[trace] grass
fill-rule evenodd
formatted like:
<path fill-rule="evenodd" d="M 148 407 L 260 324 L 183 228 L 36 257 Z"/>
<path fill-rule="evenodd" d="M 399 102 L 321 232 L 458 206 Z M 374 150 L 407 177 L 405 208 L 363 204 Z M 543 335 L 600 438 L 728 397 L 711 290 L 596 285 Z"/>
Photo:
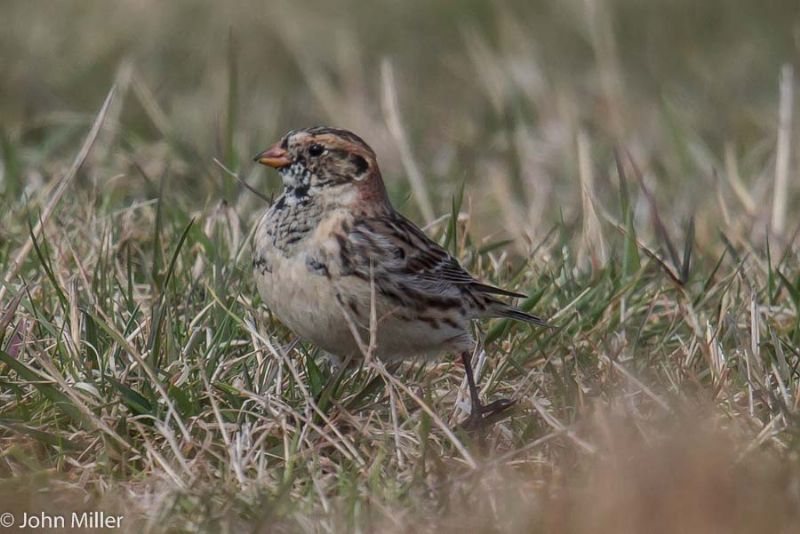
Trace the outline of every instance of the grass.
<path fill-rule="evenodd" d="M 479 3 L 315 4 L 313 9 L 195 2 L 59 5 L 46 17 L 28 1 L 8 4 L 0 28 L 4 64 L 0 108 L 0 511 L 62 513 L 100 509 L 123 514 L 127 531 L 367 531 L 450 530 L 562 532 L 791 532 L 798 521 L 800 472 L 798 457 L 800 271 L 798 267 L 795 100 L 796 14 L 793 6 L 726 9 L 727 3 L 678 1 L 662 6 L 611 1 Z M 230 177 L 226 168 L 269 197 L 279 180 L 248 159 L 290 128 L 326 122 L 358 130 L 377 150 L 392 199 L 479 277 L 530 296 L 520 304 L 558 325 L 550 330 L 501 321 L 476 325 L 485 343 L 477 358 L 484 398 L 514 397 L 517 407 L 482 438 L 458 430 L 469 406 L 463 370 L 449 354 L 430 364 L 409 363 L 389 372 L 377 364 L 342 373 L 326 365 L 312 345 L 300 343 L 263 307 L 250 274 L 249 233 L 264 202 Z M 69 35 L 54 23 L 72 21 Z"/>

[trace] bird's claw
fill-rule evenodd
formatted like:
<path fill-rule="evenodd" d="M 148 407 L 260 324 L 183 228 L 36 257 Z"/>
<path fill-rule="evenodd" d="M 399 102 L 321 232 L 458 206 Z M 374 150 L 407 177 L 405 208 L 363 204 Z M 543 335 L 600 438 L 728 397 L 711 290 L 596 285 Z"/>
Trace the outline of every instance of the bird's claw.
<path fill-rule="evenodd" d="M 473 411 L 470 415 L 460 426 L 467 431 L 474 431 L 483 429 L 501 419 L 509 408 L 514 405 L 516 401 L 509 399 L 499 399 L 486 405 L 480 405 L 473 407 Z"/>

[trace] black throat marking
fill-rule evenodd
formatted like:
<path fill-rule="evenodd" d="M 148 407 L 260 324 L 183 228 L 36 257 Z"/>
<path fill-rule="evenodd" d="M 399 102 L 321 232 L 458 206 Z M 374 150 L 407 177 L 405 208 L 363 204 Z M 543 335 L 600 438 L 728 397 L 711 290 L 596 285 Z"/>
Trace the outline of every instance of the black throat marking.
<path fill-rule="evenodd" d="M 302 161 L 298 161 L 290 165 L 279 170 L 284 186 L 284 193 L 276 204 L 276 209 L 282 209 L 287 205 L 295 205 L 307 203 L 310 199 L 309 191 L 310 187 L 311 174 Z"/>
<path fill-rule="evenodd" d="M 291 196 L 300 201 L 308 198 L 310 194 L 308 194 L 310 186 L 309 184 L 305 184 L 300 186 L 294 187 L 287 187 L 286 192 L 287 196 Z"/>

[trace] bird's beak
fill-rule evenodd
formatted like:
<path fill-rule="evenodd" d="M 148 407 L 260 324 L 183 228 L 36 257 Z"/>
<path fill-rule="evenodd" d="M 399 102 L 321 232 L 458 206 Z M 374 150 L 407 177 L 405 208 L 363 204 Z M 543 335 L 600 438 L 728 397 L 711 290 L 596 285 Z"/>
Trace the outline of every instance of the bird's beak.
<path fill-rule="evenodd" d="M 277 143 L 265 151 L 257 155 L 253 160 L 264 165 L 278 169 L 287 166 L 291 164 L 291 160 L 287 151 L 280 147 Z"/>

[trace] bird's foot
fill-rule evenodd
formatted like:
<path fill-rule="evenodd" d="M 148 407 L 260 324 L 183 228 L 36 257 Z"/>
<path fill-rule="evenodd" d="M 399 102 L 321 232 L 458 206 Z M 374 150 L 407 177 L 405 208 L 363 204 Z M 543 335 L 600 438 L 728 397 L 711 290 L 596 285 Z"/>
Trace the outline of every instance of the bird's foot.
<path fill-rule="evenodd" d="M 468 418 L 461 424 L 462 428 L 468 431 L 475 431 L 484 429 L 493 424 L 505 416 L 505 412 L 517 402 L 511 399 L 499 399 L 486 405 L 479 404 L 473 407 L 472 412 Z"/>

